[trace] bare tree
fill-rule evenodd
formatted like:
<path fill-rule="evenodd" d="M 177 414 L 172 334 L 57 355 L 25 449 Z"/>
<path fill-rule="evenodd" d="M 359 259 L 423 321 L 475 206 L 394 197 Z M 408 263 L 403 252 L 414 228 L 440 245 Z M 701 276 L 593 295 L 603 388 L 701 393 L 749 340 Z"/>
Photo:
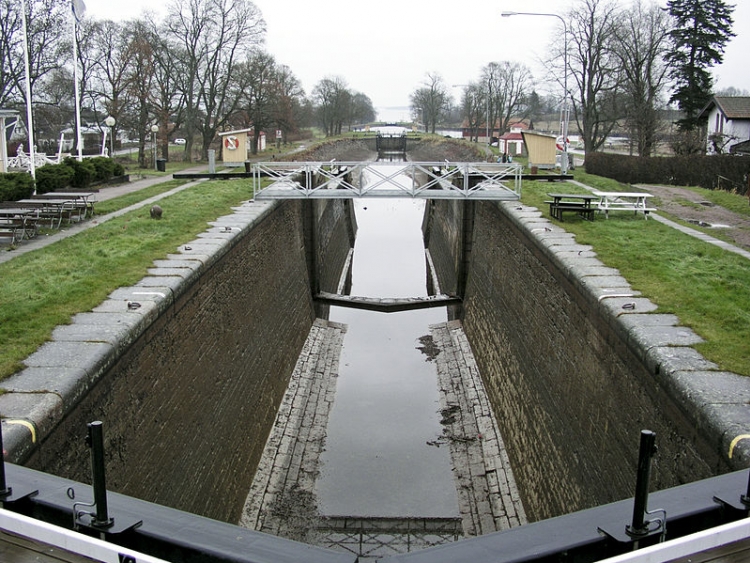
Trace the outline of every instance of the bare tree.
<path fill-rule="evenodd" d="M 93 53 L 94 66 L 92 70 L 92 79 L 89 87 L 95 96 L 96 102 L 92 108 L 97 123 L 101 123 L 109 115 L 115 118 L 116 122 L 120 124 L 125 121 L 129 110 L 128 106 L 131 99 L 128 92 L 133 63 L 129 46 L 131 38 L 125 25 L 121 23 L 108 20 L 98 22 L 91 45 Z"/>
<path fill-rule="evenodd" d="M 136 131 L 147 131 L 155 113 L 154 99 L 156 99 L 155 78 L 156 61 L 154 55 L 154 38 L 147 21 L 141 20 L 135 20 L 127 24 L 127 32 L 128 42 L 124 55 L 130 61 L 125 79 L 126 83 L 125 95 L 132 101 L 128 105 L 130 110 L 127 114 L 119 116 L 123 121 L 115 124 Z M 168 135 L 163 135 L 162 158 L 168 159 Z M 139 150 L 139 166 L 146 168 L 145 150 Z M 111 133 L 115 139 L 117 129 L 113 129 Z"/>
<path fill-rule="evenodd" d="M 0 0 L 0 107 L 7 107 L 13 102 L 19 102 L 22 98 L 17 88 L 23 79 L 24 71 L 23 67 L 22 42 L 22 22 L 21 3 L 15 0 Z"/>
<path fill-rule="evenodd" d="M 620 97 L 620 62 L 614 55 L 614 41 L 617 19 L 617 8 L 613 0 L 580 0 L 568 15 L 570 39 L 571 41 L 569 63 L 575 90 L 572 94 L 574 115 L 578 128 L 581 132 L 586 152 L 594 152 L 602 146 L 624 113 Z"/>
<path fill-rule="evenodd" d="M 669 48 L 669 36 L 670 28 L 667 13 L 654 3 L 645 4 L 642 0 L 636 0 L 629 10 L 624 10 L 615 29 L 617 40 L 614 51 L 615 55 L 619 60 L 623 79 L 622 85 L 625 93 L 627 121 L 640 156 L 651 156 L 657 141 L 661 95 L 665 88 L 668 78 L 668 68 L 664 60 Z"/>
<path fill-rule="evenodd" d="M 276 128 L 282 131 L 284 140 L 288 139 L 288 134 L 297 130 L 300 126 L 303 119 L 303 108 L 305 93 L 300 82 L 287 65 L 280 65 L 277 70 L 277 75 L 275 97 L 276 102 L 274 113 Z"/>
<path fill-rule="evenodd" d="M 339 76 L 334 77 L 327 77 L 318 82 L 314 88 L 312 94 L 318 121 L 323 126 L 326 136 L 333 136 L 341 133 L 343 125 L 347 118 L 352 95 L 345 80 Z"/>
<path fill-rule="evenodd" d="M 236 89 L 231 88 L 235 66 L 249 55 L 252 49 L 262 41 L 265 30 L 265 23 L 255 5 L 248 0 L 187 0 L 180 2 L 174 0 L 170 7 L 167 22 L 167 29 L 183 62 L 182 87 L 185 97 L 187 144 L 186 151 L 190 159 L 192 142 L 194 134 L 200 134 L 202 143 L 201 150 L 203 158 L 207 158 L 208 149 L 217 132 L 224 127 L 228 119 L 237 109 L 239 102 Z"/>
<path fill-rule="evenodd" d="M 265 51 L 257 50 L 244 62 L 238 65 L 236 76 L 239 80 L 235 86 L 240 86 L 240 106 L 247 117 L 248 122 L 244 125 L 253 128 L 252 153 L 257 153 L 260 136 L 261 132 L 274 123 L 275 96 L 277 77 L 277 69 L 274 57 Z"/>
<path fill-rule="evenodd" d="M 491 133 L 497 127 L 499 134 L 503 134 L 509 130 L 509 124 L 512 118 L 526 118 L 528 112 L 525 101 L 528 93 L 534 84 L 530 70 L 525 65 L 505 61 L 489 63 L 482 71 L 482 85 L 486 83 L 489 89 L 486 93 L 489 98 L 488 113 L 488 121 Z"/>
<path fill-rule="evenodd" d="M 483 93 L 481 83 L 472 83 L 464 87 L 461 104 L 462 114 L 470 131 L 470 139 L 478 143 L 479 130 L 484 118 L 485 120 L 482 99 L 483 101 Z"/>
<path fill-rule="evenodd" d="M 422 87 L 419 88 L 412 93 L 410 97 L 411 108 L 413 113 L 417 114 L 421 112 L 426 129 L 435 134 L 438 123 L 441 123 L 446 111 L 450 108 L 451 100 L 447 87 L 442 77 L 436 73 L 428 73 Z"/>

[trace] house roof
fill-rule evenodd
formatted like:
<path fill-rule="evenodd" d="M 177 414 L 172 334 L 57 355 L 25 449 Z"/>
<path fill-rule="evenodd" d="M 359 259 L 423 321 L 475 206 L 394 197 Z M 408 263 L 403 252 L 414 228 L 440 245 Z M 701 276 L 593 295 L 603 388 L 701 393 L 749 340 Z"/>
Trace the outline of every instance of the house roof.
<path fill-rule="evenodd" d="M 716 106 L 727 119 L 737 120 L 750 119 L 750 97 L 743 97 L 715 96 L 700 113 L 703 118 Z"/>
<path fill-rule="evenodd" d="M 235 135 L 244 133 L 248 133 L 254 130 L 254 127 L 249 127 L 251 128 L 248 128 L 237 130 L 218 132 L 218 136 Z"/>

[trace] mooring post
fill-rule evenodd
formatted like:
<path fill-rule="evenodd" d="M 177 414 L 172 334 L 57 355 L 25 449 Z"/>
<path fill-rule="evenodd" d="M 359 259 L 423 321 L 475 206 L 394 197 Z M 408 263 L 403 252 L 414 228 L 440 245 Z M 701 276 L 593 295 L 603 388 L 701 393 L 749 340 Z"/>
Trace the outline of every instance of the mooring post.
<path fill-rule="evenodd" d="M 642 430 L 640 437 L 640 444 L 635 496 L 632 523 L 626 530 L 628 535 L 637 537 L 642 536 L 648 533 L 648 523 L 645 519 L 648 501 L 651 460 L 656 451 L 655 444 L 655 433 L 649 430 Z"/>
<path fill-rule="evenodd" d="M 6 483 L 5 467 L 4 454 L 5 456 L 2 434 L 2 430 L 0 427 L 0 500 L 4 499 L 12 494 L 12 489 L 8 487 Z"/>
<path fill-rule="evenodd" d="M 101 421 L 95 421 L 88 424 L 88 430 L 87 443 L 91 449 L 92 471 L 92 477 L 94 493 L 94 501 L 96 508 L 96 513 L 91 523 L 92 527 L 110 527 L 113 523 L 113 519 L 109 518 L 108 514 L 104 451 L 103 440 L 103 426 Z"/>

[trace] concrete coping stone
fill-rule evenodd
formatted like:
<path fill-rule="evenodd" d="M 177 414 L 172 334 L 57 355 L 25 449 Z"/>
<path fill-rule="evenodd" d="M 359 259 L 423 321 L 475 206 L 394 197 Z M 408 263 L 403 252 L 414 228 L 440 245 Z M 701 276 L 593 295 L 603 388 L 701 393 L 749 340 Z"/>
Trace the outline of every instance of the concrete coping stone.
<path fill-rule="evenodd" d="M 0 410 L 3 414 L 2 429 L 6 461 L 15 462 L 28 454 L 55 426 L 64 416 L 64 406 L 60 396 L 54 393 L 36 393 L 6 393 L 0 396 Z"/>
<path fill-rule="evenodd" d="M 526 220 L 526 209 L 522 214 L 503 201 L 510 218 L 534 240 L 556 266 L 573 278 L 584 296 L 589 296 L 609 320 L 610 324 L 628 346 L 643 362 L 647 369 L 680 407 L 688 419 L 694 421 L 703 434 L 715 443 L 732 467 L 739 469 L 750 466 L 750 378 L 719 370 L 718 366 L 703 357 L 693 346 L 704 340 L 691 329 L 682 325 L 675 315 L 657 313 L 658 306 L 632 289 L 625 279 L 609 270 L 601 276 L 588 275 L 588 268 L 606 267 L 591 250 L 578 251 L 574 248 L 552 245 L 548 239 L 551 230 L 559 227 L 550 222 L 536 221 L 532 230 Z"/>
<path fill-rule="evenodd" d="M 173 268 L 167 267 L 157 267 L 153 268 L 149 268 L 147 272 L 150 276 L 163 277 L 178 277 L 185 281 L 191 280 L 197 276 L 196 271 L 188 268 L 175 267 Z"/>
<path fill-rule="evenodd" d="M 200 271 L 203 267 L 202 262 L 194 260 L 185 260 L 177 258 L 172 259 L 156 260 L 153 263 L 154 267 L 159 268 L 182 268 L 191 270 L 195 272 Z"/>

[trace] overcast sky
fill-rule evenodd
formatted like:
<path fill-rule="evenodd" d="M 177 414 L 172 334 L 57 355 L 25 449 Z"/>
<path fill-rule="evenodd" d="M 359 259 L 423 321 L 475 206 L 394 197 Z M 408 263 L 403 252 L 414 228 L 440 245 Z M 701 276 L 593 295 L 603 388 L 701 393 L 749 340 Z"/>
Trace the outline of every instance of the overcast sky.
<path fill-rule="evenodd" d="M 552 39 L 559 20 L 553 17 L 520 16 L 500 18 L 501 11 L 545 12 L 562 14 L 575 0 L 447 0 L 291 0 L 254 0 L 267 23 L 266 48 L 281 64 L 289 66 L 309 94 L 317 82 L 326 76 L 341 76 L 350 87 L 369 96 L 383 120 L 408 119 L 409 95 L 424 82 L 427 71 L 440 74 L 449 86 L 465 84 L 477 78 L 482 67 L 492 61 L 516 61 L 528 65 L 537 79 L 539 92 L 544 93 L 543 72 L 538 63 Z M 737 35 L 727 46 L 724 64 L 714 69 L 718 89 L 732 86 L 750 91 L 750 74 L 748 60 L 750 53 L 750 0 L 735 0 L 734 30 Z M 125 2 L 106 0 L 85 0 L 88 16 L 98 19 L 123 20 L 138 17 L 147 9 L 155 9 L 153 0 L 129 0 Z M 460 97 L 461 87 L 452 89 L 456 101 Z"/>

